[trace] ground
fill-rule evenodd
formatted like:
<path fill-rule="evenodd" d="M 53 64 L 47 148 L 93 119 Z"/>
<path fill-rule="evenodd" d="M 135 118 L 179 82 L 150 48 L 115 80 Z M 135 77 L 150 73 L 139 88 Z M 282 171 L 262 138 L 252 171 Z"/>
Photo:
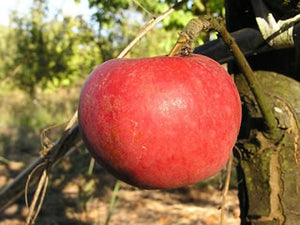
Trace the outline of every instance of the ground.
<path fill-rule="evenodd" d="M 200 184 L 172 190 L 142 190 L 123 183 L 118 194 L 116 207 L 110 221 L 110 225 L 198 225 L 215 225 L 220 224 L 220 209 L 222 198 L 222 193 L 212 181 L 204 184 Z M 51 180 L 42 210 L 35 224 L 52 225 L 82 224 L 85 225 L 100 225 L 105 224 L 106 219 L 113 188 L 116 180 L 97 164 L 94 168 L 92 175 L 83 170 L 89 167 L 90 159 L 89 155 L 83 151 L 77 151 L 70 157 L 66 158 L 62 164 L 52 171 Z M 21 198 L 18 202 L 7 209 L 0 216 L 0 225 L 16 225 L 23 224 L 28 211 L 24 204 L 24 198 Z M 225 221 L 225 225 L 238 225 L 240 221 L 239 218 L 239 206 L 237 196 L 237 189 L 231 188 L 227 196 Z M 14 176 L 25 167 L 22 162 L 11 162 L 0 165 L 0 188 L 12 181 L 11 176 Z"/>

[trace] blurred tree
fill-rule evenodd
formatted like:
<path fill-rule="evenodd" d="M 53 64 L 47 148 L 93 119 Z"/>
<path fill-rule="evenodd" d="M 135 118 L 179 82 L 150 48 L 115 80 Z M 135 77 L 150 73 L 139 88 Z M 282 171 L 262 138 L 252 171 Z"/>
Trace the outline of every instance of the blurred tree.
<path fill-rule="evenodd" d="M 143 21 L 147 21 L 163 12 L 179 1 L 173 0 L 159 0 L 155 1 L 147 0 L 118 0 L 114 1 L 92 0 L 88 0 L 90 8 L 97 9 L 93 16 L 94 20 L 98 23 L 98 32 L 97 30 L 98 45 L 104 61 L 117 56 L 117 53 L 133 39 Z M 193 1 L 190 1 L 180 9 L 176 11 L 166 18 L 157 28 L 157 36 L 162 35 L 156 39 L 151 35 L 142 40 L 147 43 L 141 44 L 144 46 L 144 54 L 148 55 L 162 54 L 161 51 L 155 51 L 150 45 L 158 46 L 159 45 L 171 46 L 169 34 L 174 35 L 173 37 L 174 41 L 177 37 L 176 32 L 180 31 L 185 26 L 189 20 L 195 16 L 211 14 L 220 15 L 224 14 L 223 0 L 197 0 Z M 199 40 L 200 43 L 208 39 L 210 35 L 204 32 Z M 113 47 L 115 47 L 113 52 L 110 43 L 118 43 Z M 131 21 L 127 19 L 131 17 L 135 19 Z M 150 48 L 145 48 L 146 44 Z M 149 52 L 148 50 L 153 50 L 153 52 Z"/>
<path fill-rule="evenodd" d="M 8 81 L 9 77 L 7 73 L 9 70 L 10 65 L 13 65 L 13 60 L 16 50 L 15 42 L 16 43 L 14 32 L 9 28 L 5 26 L 1 25 L 0 26 L 0 80 L 3 81 Z M 15 67 L 9 74 L 13 74 L 19 70 L 19 67 Z"/>
<path fill-rule="evenodd" d="M 12 20 L 10 29 L 3 27 L 3 38 L 0 43 L 0 56 L 2 60 L 0 67 L 1 73 L 0 78 L 5 81 L 10 80 L 12 84 L 33 95 L 37 88 L 46 88 L 69 84 L 78 77 L 82 75 L 87 76 L 94 67 L 102 62 L 115 57 L 134 37 L 144 23 L 164 11 L 178 1 L 172 0 L 161 0 L 157 1 L 143 0 L 119 0 L 111 1 L 89 0 L 89 6 L 97 11 L 92 16 L 95 22 L 89 24 L 80 17 L 67 17 L 58 12 L 54 18 L 49 18 L 48 0 L 34 0 L 29 15 L 21 16 L 15 11 L 11 16 Z M 166 54 L 176 40 L 177 34 L 192 17 L 202 14 L 214 14 L 221 15 L 223 11 L 223 0 L 194 0 L 187 4 L 169 16 L 144 38 L 130 54 L 130 57 L 142 57 Z M 198 44 L 209 39 L 210 35 L 204 32 Z"/>
<path fill-rule="evenodd" d="M 2 66 L 3 73 L 10 77 L 14 84 L 34 96 L 34 94 L 37 87 L 43 88 L 53 87 L 57 87 L 61 85 L 68 85 L 77 77 L 89 73 L 94 66 L 100 63 L 99 53 L 93 42 L 94 33 L 91 27 L 79 16 L 72 18 L 73 17 L 62 16 L 59 12 L 54 18 L 48 19 L 47 2 L 42 0 L 35 0 L 31 8 L 30 15 L 19 17 L 16 11 L 12 16 L 12 26 L 10 36 L 14 36 L 10 41 L 7 36 L 7 45 L 15 46 L 14 53 L 8 52 L 1 48 L 1 57 L 10 59 L 6 66 Z"/>

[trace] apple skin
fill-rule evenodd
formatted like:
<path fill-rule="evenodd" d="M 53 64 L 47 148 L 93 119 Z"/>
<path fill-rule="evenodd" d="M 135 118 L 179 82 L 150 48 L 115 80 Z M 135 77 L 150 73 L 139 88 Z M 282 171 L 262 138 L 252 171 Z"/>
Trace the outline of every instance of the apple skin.
<path fill-rule="evenodd" d="M 113 59 L 102 64 L 93 71 L 85 82 L 80 97 L 78 114 L 80 131 L 85 145 L 97 162 L 119 179 L 135 186 L 150 189 L 170 189 L 190 185 L 213 176 L 221 170 L 229 159 L 239 131 L 241 120 L 241 107 L 240 98 L 236 87 L 231 78 L 221 65 L 207 57 L 199 55 L 193 55 L 185 57 L 176 56 L 172 57 L 163 56 L 151 58 L 133 59 Z"/>

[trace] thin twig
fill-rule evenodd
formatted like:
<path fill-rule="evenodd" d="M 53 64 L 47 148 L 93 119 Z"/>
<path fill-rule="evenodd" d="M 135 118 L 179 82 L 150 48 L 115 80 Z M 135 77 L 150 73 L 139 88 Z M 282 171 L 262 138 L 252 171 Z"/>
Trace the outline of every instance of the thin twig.
<path fill-rule="evenodd" d="M 34 197 L 31 204 L 29 208 L 29 212 L 27 216 L 26 223 L 27 225 L 34 224 L 34 223 L 38 215 L 43 204 L 44 199 L 48 184 L 48 180 L 49 180 L 47 171 L 51 164 L 51 160 L 45 159 L 47 160 L 38 165 L 33 169 L 32 173 L 29 174 L 25 187 L 25 202 L 28 208 L 28 198 L 27 196 L 30 180 L 35 171 L 39 168 L 43 166 L 44 166 L 43 172 L 38 184 Z M 56 148 L 59 149 L 69 133 L 69 131 L 75 124 L 77 120 L 77 111 L 76 111 L 68 123 L 62 135 L 61 140 Z M 53 159 L 56 159 L 60 152 L 58 150 L 52 155 Z M 44 150 L 47 154 L 43 155 L 43 157 L 47 158 L 48 152 L 49 153 L 52 146 L 49 148 Z M 39 204 L 35 213 L 34 212 L 37 202 L 38 198 L 40 198 Z"/>
<path fill-rule="evenodd" d="M 48 153 L 51 148 L 52 146 L 53 148 L 54 143 L 55 142 L 53 142 L 47 137 L 46 133 L 51 130 L 58 127 L 62 126 L 62 124 L 57 124 L 50 126 L 42 130 L 42 131 L 40 135 L 40 139 L 42 150 L 40 151 L 40 155 L 41 157 L 45 157 Z"/>
<path fill-rule="evenodd" d="M 67 131 L 71 129 L 76 123 L 78 115 L 78 111 L 76 111 L 73 115 L 66 127 L 65 130 L 67 130 Z"/>
<path fill-rule="evenodd" d="M 95 158 L 91 157 L 89 166 L 87 174 L 90 176 L 91 175 L 92 175 L 95 163 Z"/>
<path fill-rule="evenodd" d="M 49 180 L 49 177 L 46 170 L 44 170 L 44 172 L 46 175 L 45 181 L 43 186 L 43 190 L 40 197 L 40 201 L 38 206 L 36 210 L 36 212 L 32 220 L 32 224 L 35 224 L 35 222 L 37 218 L 37 216 L 38 216 L 43 204 L 47 189 Z"/>
<path fill-rule="evenodd" d="M 28 176 L 28 179 L 26 180 L 25 189 L 25 204 L 27 208 L 29 208 L 28 195 L 28 191 L 30 182 L 32 177 L 39 168 L 44 167 L 46 166 L 46 162 L 43 162 L 41 163 L 35 167 L 34 168 Z"/>
<path fill-rule="evenodd" d="M 222 197 L 221 214 L 220 221 L 220 225 L 225 225 L 224 220 L 225 216 L 226 204 L 226 197 L 229 189 L 231 174 L 233 158 L 232 155 L 231 155 L 227 165 L 227 174 L 225 184 L 223 191 Z"/>
<path fill-rule="evenodd" d="M 45 194 L 45 192 L 44 188 L 48 187 L 44 185 L 48 184 L 48 175 L 46 169 L 44 170 L 39 182 L 35 193 L 31 204 L 29 210 L 29 212 L 26 219 L 26 225 L 29 225 L 34 224 L 34 218 L 37 218 L 37 215 L 38 211 L 34 212 L 39 198 L 40 196 L 40 203 L 38 207 L 38 209 L 42 206 L 40 206 L 43 202 L 44 197 L 45 196 L 41 195 L 41 192 Z M 43 192 L 41 191 L 44 190 Z"/>
<path fill-rule="evenodd" d="M 126 55 L 139 40 L 150 30 L 158 23 L 173 12 L 178 8 L 188 1 L 189 0 L 181 0 L 183 1 L 179 2 L 172 7 L 167 10 L 157 17 L 156 18 L 152 18 L 147 24 L 142 27 L 140 31 L 136 36 L 123 50 L 118 56 L 117 58 L 122 58 L 126 56 Z"/>
<path fill-rule="evenodd" d="M 110 200 L 110 203 L 108 213 L 106 218 L 105 225 L 108 225 L 109 223 L 114 210 L 115 210 L 116 207 L 117 195 L 120 189 L 120 182 L 118 179 L 115 184 L 112 196 Z"/>
<path fill-rule="evenodd" d="M 56 151 L 55 151 L 52 157 L 53 158 L 51 159 L 56 161 L 56 159 L 60 157 L 61 152 L 59 150 L 61 147 L 61 146 L 64 142 L 65 140 L 68 136 L 71 129 L 74 128 L 77 122 L 78 113 L 78 109 L 73 115 L 72 117 L 65 128 L 60 139 L 60 140 L 57 145 L 57 149 L 59 149 Z"/>
<path fill-rule="evenodd" d="M 136 4 L 143 10 L 148 14 L 153 17 L 153 14 L 149 11 L 137 0 L 131 0 Z"/>

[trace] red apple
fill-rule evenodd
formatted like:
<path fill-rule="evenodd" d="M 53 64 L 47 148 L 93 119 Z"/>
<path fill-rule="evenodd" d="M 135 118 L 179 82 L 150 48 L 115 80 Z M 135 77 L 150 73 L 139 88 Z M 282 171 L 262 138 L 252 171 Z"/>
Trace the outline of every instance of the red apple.
<path fill-rule="evenodd" d="M 84 143 L 96 161 L 118 178 L 130 184 L 144 188 L 159 188 L 163 189 L 179 187 L 189 185 L 210 177 L 222 169 L 228 160 L 239 131 L 241 119 L 241 105 L 239 95 L 235 85 L 228 73 L 218 63 L 207 57 L 198 55 L 192 55 L 187 57 L 160 57 L 137 59 L 115 59 L 107 61 L 95 69 L 88 78 L 83 87 L 79 104 L 79 125 Z"/>

